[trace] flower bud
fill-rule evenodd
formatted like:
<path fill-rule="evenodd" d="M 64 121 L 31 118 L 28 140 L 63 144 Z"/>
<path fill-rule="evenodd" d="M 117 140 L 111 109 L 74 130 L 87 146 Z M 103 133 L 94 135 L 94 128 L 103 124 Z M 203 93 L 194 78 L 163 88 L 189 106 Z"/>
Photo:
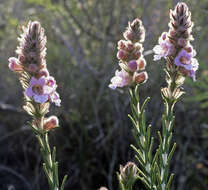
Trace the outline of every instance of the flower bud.
<path fill-rule="evenodd" d="M 167 33 L 165 32 L 163 32 L 161 36 L 162 40 L 166 40 L 167 36 Z"/>
<path fill-rule="evenodd" d="M 184 49 L 189 53 L 191 53 L 193 50 L 194 49 L 190 46 L 189 46 L 185 48 Z"/>
<path fill-rule="evenodd" d="M 183 38 L 179 38 L 178 41 L 178 45 L 182 47 L 185 47 L 187 45 L 187 41 Z"/>
<path fill-rule="evenodd" d="M 128 62 L 128 69 L 133 72 L 135 72 L 137 69 L 137 61 L 136 60 L 132 60 Z"/>
<path fill-rule="evenodd" d="M 50 130 L 55 128 L 59 126 L 59 121 L 57 117 L 55 116 L 50 116 L 50 117 L 44 120 L 44 129 L 46 130 Z"/>
<path fill-rule="evenodd" d="M 133 41 L 135 37 L 135 33 L 131 30 L 129 29 L 125 31 L 123 35 L 126 40 L 128 40 Z"/>
<path fill-rule="evenodd" d="M 138 69 L 139 70 L 144 70 L 146 66 L 146 62 L 145 59 L 143 59 L 143 58 L 139 60 Z"/>
<path fill-rule="evenodd" d="M 24 61 L 25 63 L 25 57 L 23 55 L 19 55 L 21 56 L 18 56 L 19 62 L 23 63 Z"/>
<path fill-rule="evenodd" d="M 147 72 L 143 72 L 139 73 L 135 73 L 134 80 L 137 84 L 145 83 L 147 81 L 148 77 Z"/>
<path fill-rule="evenodd" d="M 132 187 L 134 184 L 138 176 L 137 177 L 138 170 L 136 164 L 132 162 L 128 162 L 124 167 L 122 166 L 120 166 L 120 174 L 118 176 L 120 183 L 124 185 L 125 189 L 128 189 L 128 187 Z"/>
<path fill-rule="evenodd" d="M 38 66 L 35 64 L 29 64 L 28 68 L 27 69 L 28 71 L 34 73 L 38 71 Z"/>
<path fill-rule="evenodd" d="M 21 65 L 20 64 L 20 63 L 18 59 L 14 57 L 10 57 L 12 58 L 9 58 L 9 69 L 15 72 L 22 71 L 23 69 Z"/>
<path fill-rule="evenodd" d="M 124 50 L 126 46 L 125 44 L 126 42 L 124 40 L 120 40 L 118 43 L 118 49 L 123 49 Z"/>
<path fill-rule="evenodd" d="M 142 52 L 143 50 L 142 44 L 137 42 L 137 44 L 136 42 L 134 46 L 136 51 L 137 50 L 138 50 Z"/>
<path fill-rule="evenodd" d="M 48 77 L 49 75 L 49 73 L 47 69 L 45 68 L 44 68 L 40 70 L 37 75 L 39 75 L 36 77 L 41 78 L 43 76 Z"/>
<path fill-rule="evenodd" d="M 123 50 L 119 50 L 117 54 L 117 58 L 122 60 L 126 60 L 128 57 L 128 53 L 127 52 Z"/>
<path fill-rule="evenodd" d="M 134 48 L 134 44 L 132 42 L 128 41 L 126 44 L 126 49 L 128 52 L 133 50 Z"/>
<path fill-rule="evenodd" d="M 56 85 L 56 81 L 55 81 L 54 77 L 49 76 L 47 79 L 47 85 L 51 87 L 54 87 L 52 86 Z"/>
<path fill-rule="evenodd" d="M 169 33 L 169 34 L 171 38 L 175 38 L 175 37 L 177 34 L 178 33 L 174 30 L 170 30 Z"/>
<path fill-rule="evenodd" d="M 136 60 L 140 58 L 142 54 L 141 55 L 141 50 L 140 52 L 139 50 L 135 52 L 133 56 L 135 58 L 133 59 L 137 59 Z"/>

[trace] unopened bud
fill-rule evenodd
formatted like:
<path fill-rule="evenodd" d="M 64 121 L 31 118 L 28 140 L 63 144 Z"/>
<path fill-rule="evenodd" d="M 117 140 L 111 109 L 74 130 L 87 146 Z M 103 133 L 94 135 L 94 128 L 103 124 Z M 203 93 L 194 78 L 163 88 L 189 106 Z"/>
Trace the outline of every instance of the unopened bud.
<path fill-rule="evenodd" d="M 25 57 L 22 55 L 21 54 L 18 58 L 19 62 L 23 63 L 25 61 Z"/>
<path fill-rule="evenodd" d="M 126 60 L 128 57 L 128 53 L 127 52 L 123 50 L 119 50 L 117 54 L 117 58 L 122 60 Z"/>
<path fill-rule="evenodd" d="M 134 46 L 136 51 L 137 50 L 138 50 L 142 52 L 143 50 L 142 44 L 137 42 L 137 44 L 136 42 Z"/>
<path fill-rule="evenodd" d="M 183 38 L 179 38 L 178 41 L 178 45 L 182 47 L 185 47 L 187 43 L 187 41 Z"/>
<path fill-rule="evenodd" d="M 20 63 L 18 59 L 14 57 L 10 57 L 12 58 L 9 58 L 9 69 L 15 72 L 22 71 L 23 69 L 21 65 L 20 64 Z"/>
<path fill-rule="evenodd" d="M 143 72 L 139 73 L 135 73 L 134 80 L 137 84 L 145 83 L 147 81 L 148 77 L 147 72 Z"/>
<path fill-rule="evenodd" d="M 45 68 L 41 69 L 38 73 L 38 78 L 41 78 L 43 76 L 48 77 L 49 75 L 49 73 L 47 69 Z"/>
<path fill-rule="evenodd" d="M 132 162 L 128 162 L 124 167 L 122 166 L 120 166 L 120 173 L 118 177 L 119 177 L 119 181 L 124 185 L 124 187 L 128 189 L 129 186 L 132 187 L 136 180 L 138 176 L 137 177 L 138 173 L 138 170 L 136 164 Z"/>
<path fill-rule="evenodd" d="M 193 50 L 194 49 L 190 46 L 186 47 L 185 50 L 189 53 L 191 53 Z"/>
<path fill-rule="evenodd" d="M 120 40 L 118 43 L 118 49 L 123 49 L 124 50 L 126 46 L 125 44 L 126 42 L 124 40 Z"/>
<path fill-rule="evenodd" d="M 133 72 L 137 70 L 137 64 L 138 64 L 136 60 L 132 60 L 128 62 L 128 69 Z"/>
<path fill-rule="evenodd" d="M 141 50 L 140 52 L 139 50 L 135 52 L 133 56 L 135 58 L 133 59 L 137 59 L 136 60 L 140 58 L 142 54 L 141 55 Z"/>
<path fill-rule="evenodd" d="M 59 121 L 57 117 L 55 116 L 50 116 L 50 117 L 44 120 L 44 129 L 46 130 L 50 130 L 55 128 L 59 126 Z"/>
<path fill-rule="evenodd" d="M 36 33 L 37 31 L 38 33 L 38 29 L 41 27 L 39 22 L 37 21 L 35 21 L 31 23 L 31 30 Z"/>
<path fill-rule="evenodd" d="M 28 71 L 34 73 L 38 71 L 38 66 L 35 64 L 29 64 L 28 69 Z"/>
<path fill-rule="evenodd" d="M 163 32 L 161 36 L 162 40 L 165 41 L 167 37 L 167 33 L 165 32 Z"/>
<path fill-rule="evenodd" d="M 176 38 L 175 37 L 177 34 L 178 33 L 174 30 L 170 30 L 169 33 L 169 34 L 172 38 Z"/>
<path fill-rule="evenodd" d="M 124 33 L 123 35 L 126 40 L 134 41 L 135 37 L 135 35 L 134 31 L 130 30 L 132 29 L 127 29 Z"/>
<path fill-rule="evenodd" d="M 144 60 L 143 58 L 139 60 L 138 69 L 140 70 L 144 70 L 146 66 L 146 63 L 145 58 Z"/>
<path fill-rule="evenodd" d="M 128 51 L 132 51 L 134 48 L 134 44 L 132 42 L 128 41 L 126 44 L 126 50 Z"/>

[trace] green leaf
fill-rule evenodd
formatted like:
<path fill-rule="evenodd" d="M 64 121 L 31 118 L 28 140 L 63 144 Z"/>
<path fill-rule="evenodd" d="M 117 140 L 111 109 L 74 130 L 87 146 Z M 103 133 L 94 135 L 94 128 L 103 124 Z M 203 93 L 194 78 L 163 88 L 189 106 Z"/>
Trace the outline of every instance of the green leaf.
<path fill-rule="evenodd" d="M 64 190 L 64 186 L 68 176 L 66 175 L 65 175 L 62 182 L 60 189 L 60 190 Z"/>
<path fill-rule="evenodd" d="M 172 158 L 173 154 L 175 151 L 176 147 L 176 143 L 173 144 L 175 145 L 173 145 L 171 150 L 168 156 L 168 164 Z"/>

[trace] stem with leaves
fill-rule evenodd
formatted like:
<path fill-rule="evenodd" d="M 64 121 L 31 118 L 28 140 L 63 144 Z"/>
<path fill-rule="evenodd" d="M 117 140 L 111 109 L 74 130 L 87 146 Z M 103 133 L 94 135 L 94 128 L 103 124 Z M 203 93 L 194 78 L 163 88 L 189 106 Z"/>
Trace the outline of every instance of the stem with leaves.
<path fill-rule="evenodd" d="M 165 68 L 166 75 L 166 79 L 168 86 L 164 88 L 161 89 L 162 99 L 163 97 L 164 103 L 164 113 L 162 117 L 162 135 L 159 131 L 158 133 L 160 142 L 159 147 L 159 152 L 160 164 L 158 168 L 157 167 L 158 172 L 157 179 L 158 183 L 157 188 L 159 190 L 170 190 L 173 177 L 174 174 L 169 174 L 170 161 L 171 161 L 174 152 L 176 147 L 176 143 L 172 144 L 171 142 L 172 138 L 172 133 L 174 121 L 175 118 L 173 113 L 175 104 L 178 100 L 184 93 L 181 89 L 181 87 L 183 84 L 185 79 L 178 71 L 178 67 L 174 65 L 170 59 L 167 59 L 166 70 Z"/>
<path fill-rule="evenodd" d="M 30 124 L 30 125 L 35 133 L 37 138 L 40 145 L 40 149 L 43 160 L 44 161 L 43 166 L 44 171 L 46 176 L 48 180 L 48 185 L 49 183 L 50 190 L 64 190 L 64 186 L 67 178 L 67 175 L 65 175 L 61 184 L 62 185 L 59 185 L 58 168 L 58 163 L 56 160 L 56 148 L 54 145 L 52 153 L 49 143 L 48 135 L 48 131 L 38 130 L 34 126 Z"/>
<path fill-rule="evenodd" d="M 149 97 L 145 100 L 140 109 L 140 100 L 138 90 L 139 85 L 137 85 L 134 89 L 130 89 L 130 95 L 131 99 L 130 100 L 131 104 L 132 116 L 130 114 L 129 116 L 132 122 L 135 129 L 133 132 L 138 148 L 137 148 L 133 145 L 130 146 L 135 150 L 136 154 L 136 158 L 138 161 L 140 165 L 141 169 L 138 168 L 139 174 L 137 178 L 141 180 L 148 190 L 156 190 L 156 171 L 158 152 L 153 156 L 152 151 L 154 142 L 154 138 L 152 137 L 151 136 L 151 126 L 150 124 L 147 128 L 146 126 L 145 117 L 145 108 L 147 104 L 150 99 Z"/>

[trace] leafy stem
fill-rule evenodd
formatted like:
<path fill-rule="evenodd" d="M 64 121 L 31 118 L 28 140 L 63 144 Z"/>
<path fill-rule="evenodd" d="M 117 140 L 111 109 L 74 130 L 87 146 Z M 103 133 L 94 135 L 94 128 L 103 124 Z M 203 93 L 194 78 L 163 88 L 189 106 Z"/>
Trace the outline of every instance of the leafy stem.
<path fill-rule="evenodd" d="M 35 133 L 40 145 L 40 149 L 43 160 L 44 161 L 43 166 L 44 171 L 46 176 L 48 180 L 48 185 L 49 183 L 50 190 L 64 190 L 64 186 L 67 178 L 67 175 L 65 175 L 61 184 L 61 186 L 59 182 L 58 169 L 58 163 L 56 160 L 56 149 L 54 146 L 52 152 L 51 150 L 48 137 L 48 132 L 41 129 L 39 125 L 39 127 L 34 126 L 30 124 L 30 125 Z"/>
<path fill-rule="evenodd" d="M 163 88 L 162 87 L 161 92 L 164 102 L 164 113 L 162 117 L 162 133 L 158 132 L 160 142 L 159 149 L 160 166 L 158 169 L 158 175 L 157 179 L 158 183 L 157 188 L 159 190 L 170 190 L 173 177 L 173 174 L 170 175 L 169 172 L 170 162 L 171 160 L 176 147 L 176 142 L 172 145 L 171 141 L 173 136 L 172 133 L 174 121 L 175 118 L 173 113 L 175 104 L 178 100 L 184 93 L 181 89 L 181 87 L 184 81 L 184 77 L 179 74 L 178 69 L 171 61 L 170 59 L 167 59 L 167 63 L 165 71 L 166 73 L 166 79 L 168 86 L 168 87 Z"/>
<path fill-rule="evenodd" d="M 151 125 L 147 126 L 146 127 L 145 114 L 145 108 L 150 99 L 148 96 L 140 108 L 140 106 L 139 100 L 140 101 L 138 90 L 139 85 L 137 85 L 134 89 L 130 89 L 130 94 L 131 98 L 130 101 L 131 105 L 132 115 L 129 115 L 130 118 L 133 124 L 135 130 L 133 132 L 138 148 L 133 145 L 130 146 L 135 150 L 136 154 L 136 159 L 138 160 L 141 169 L 138 168 L 139 174 L 137 178 L 141 180 L 148 190 L 155 190 L 156 188 L 156 168 L 157 162 L 156 164 L 158 154 L 156 153 L 153 158 L 152 151 L 154 142 L 154 138 L 152 137 L 151 136 Z"/>

